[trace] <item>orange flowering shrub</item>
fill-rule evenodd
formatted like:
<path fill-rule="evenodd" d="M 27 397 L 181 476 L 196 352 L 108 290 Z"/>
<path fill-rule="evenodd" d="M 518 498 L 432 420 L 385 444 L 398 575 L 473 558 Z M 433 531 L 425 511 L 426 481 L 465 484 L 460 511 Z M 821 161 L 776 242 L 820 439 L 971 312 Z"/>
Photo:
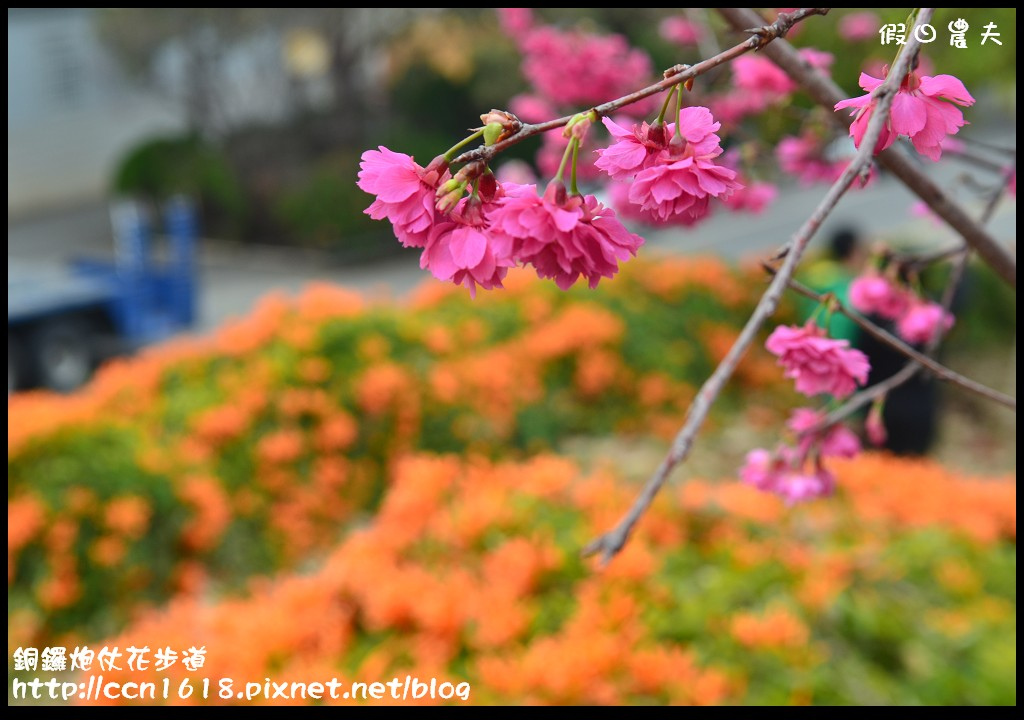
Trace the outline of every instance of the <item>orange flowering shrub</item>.
<path fill-rule="evenodd" d="M 247 597 L 216 602 L 193 593 L 95 645 L 206 648 L 206 664 L 194 673 L 178 664 L 167 670 L 103 672 L 105 681 L 170 680 L 171 687 L 211 677 L 212 693 L 192 703 L 242 702 L 218 695 L 220 678 L 230 678 L 238 690 L 247 682 L 382 681 L 409 676 L 470 683 L 474 703 L 917 703 L 1006 702 L 1015 699 L 1015 662 L 1015 637 L 1015 490 L 1013 478 L 974 480 L 955 476 L 933 463 L 869 455 L 838 466 L 840 494 L 834 500 L 787 509 L 778 499 L 737 483 L 688 482 L 656 503 L 621 556 L 603 571 L 579 559 L 578 548 L 619 513 L 634 489 L 603 471 L 584 476 L 567 460 L 545 454 L 520 463 L 419 455 L 400 460 L 373 522 L 353 532 L 311 572 L 254 584 Z M 893 494 L 918 494 L 927 487 L 929 499 L 907 512 L 888 503 Z M 987 527 L 960 519 L 988 517 Z"/>
<path fill-rule="evenodd" d="M 277 294 L 265 298 L 249 317 L 226 326 L 211 338 L 178 341 L 105 366 L 90 385 L 70 397 L 31 393 L 9 399 L 9 603 L 39 639 L 108 632 L 133 618 L 141 606 L 162 602 L 184 589 L 236 590 L 249 575 L 274 571 L 334 545 L 354 515 L 373 508 L 384 490 L 387 472 L 397 456 L 418 449 L 497 456 L 551 448 L 560 438 L 580 433 L 649 432 L 675 424 L 716 357 L 706 338 L 733 334 L 756 300 L 757 286 L 716 259 L 664 259 L 630 264 L 608 291 L 563 293 L 523 274 L 509 276 L 507 293 L 490 293 L 474 302 L 455 290 L 429 282 L 407 306 L 369 306 L 348 291 L 317 284 L 293 301 Z M 741 387 L 770 395 L 784 391 L 777 375 L 752 385 L 741 379 Z M 704 319 L 695 334 L 689 318 Z M 747 363 L 765 362 L 755 351 Z"/>

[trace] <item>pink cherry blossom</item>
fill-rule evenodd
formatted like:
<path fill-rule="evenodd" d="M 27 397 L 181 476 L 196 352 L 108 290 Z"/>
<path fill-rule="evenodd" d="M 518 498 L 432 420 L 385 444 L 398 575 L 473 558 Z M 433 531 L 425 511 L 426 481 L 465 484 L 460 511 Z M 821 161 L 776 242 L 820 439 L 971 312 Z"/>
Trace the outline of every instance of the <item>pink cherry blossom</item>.
<path fill-rule="evenodd" d="M 744 466 L 739 470 L 740 480 L 761 490 L 772 491 L 777 484 L 779 475 L 786 470 L 787 463 L 766 449 L 759 448 L 750 451 L 746 456 Z"/>
<path fill-rule="evenodd" d="M 508 269 L 516 264 L 512 253 L 513 243 L 507 237 L 489 232 L 486 212 L 496 206 L 489 202 L 487 210 L 477 196 L 463 201 L 450 214 L 448 219 L 433 226 L 420 260 L 421 268 L 428 269 L 440 281 L 450 281 L 469 288 L 471 296 L 475 297 L 477 285 L 486 289 L 500 288 Z M 510 185 L 498 191 L 499 196 L 508 191 L 517 194 L 519 186 Z"/>
<path fill-rule="evenodd" d="M 913 202 L 909 209 L 909 214 L 914 217 L 926 220 L 935 227 L 942 227 L 945 223 L 931 208 L 923 199 Z"/>
<path fill-rule="evenodd" d="M 829 495 L 835 490 L 835 477 L 819 463 L 815 463 L 813 471 L 809 472 L 803 468 L 803 463 L 792 448 L 782 446 L 773 453 L 763 449 L 752 450 L 746 456 L 744 466 L 738 471 L 742 481 L 760 490 L 780 495 L 788 505 Z"/>
<path fill-rule="evenodd" d="M 594 164 L 615 180 L 629 180 L 642 170 L 653 165 L 658 154 L 668 149 L 668 141 L 674 131 L 674 124 L 652 126 L 644 122 L 627 130 L 609 118 L 603 118 L 602 122 L 612 136 L 614 141 L 609 147 L 596 150 L 599 157 Z"/>
<path fill-rule="evenodd" d="M 492 233 L 512 240 L 513 254 L 521 263 L 533 265 L 540 278 L 554 278 L 560 288 L 567 289 L 582 275 L 587 279 L 591 288 L 596 288 L 601 277 L 612 277 L 618 270 L 618 262 L 633 257 L 644 242 L 642 238 L 629 232 L 616 217 L 614 211 L 601 205 L 594 196 L 567 196 L 563 184 L 551 183 L 542 198 L 534 192 L 526 191 L 516 197 L 507 197 L 500 201 L 498 209 L 490 216 Z"/>
<path fill-rule="evenodd" d="M 477 284 L 486 289 L 499 288 L 508 268 L 515 265 L 511 252 L 511 243 L 502 237 L 489 234 L 481 227 L 454 222 L 443 222 L 434 226 L 430 234 L 428 244 L 421 257 L 421 268 L 428 269 L 439 280 L 466 286 L 475 298 Z"/>
<path fill-rule="evenodd" d="M 823 433 L 817 430 L 825 420 L 827 413 L 809 408 L 797 408 L 793 413 L 787 423 L 788 427 L 799 436 L 798 450 L 801 456 L 805 457 L 815 448 L 822 457 L 838 457 L 853 458 L 861 452 L 860 440 L 850 429 L 840 424 L 834 425 Z"/>
<path fill-rule="evenodd" d="M 820 138 L 810 133 L 805 133 L 799 137 L 791 136 L 783 137 L 776 147 L 775 154 L 781 170 L 798 178 L 801 184 L 805 186 L 820 182 L 831 183 L 838 179 L 845 168 L 846 163 L 838 163 L 827 160 L 825 154 L 825 146 Z"/>
<path fill-rule="evenodd" d="M 849 395 L 859 386 L 866 383 L 870 367 L 868 359 L 860 350 L 850 349 L 848 340 L 827 338 L 823 329 L 812 323 L 801 326 L 777 326 L 766 342 L 766 348 L 772 353 L 779 357 L 779 364 L 785 368 L 785 376 L 794 379 L 797 391 L 809 396 L 825 393 L 840 399 Z"/>
<path fill-rule="evenodd" d="M 692 22 L 685 18 L 678 16 L 673 16 L 663 19 L 659 26 L 659 33 L 664 40 L 686 46 L 694 45 L 702 40 L 704 32 L 700 25 Z"/>
<path fill-rule="evenodd" d="M 608 187 L 612 206 L 622 220 L 652 226 L 662 227 L 666 226 L 691 228 L 703 222 L 712 215 L 712 211 L 695 218 L 688 215 L 675 215 L 664 221 L 653 213 L 630 201 L 629 196 L 631 182 L 614 182 Z"/>
<path fill-rule="evenodd" d="M 653 75 L 653 66 L 649 56 L 644 51 L 632 48 L 622 35 L 600 36 L 577 30 L 564 31 L 547 26 L 535 28 L 519 43 L 524 56 L 522 66 L 523 74 L 541 96 L 558 104 L 577 107 L 591 106 L 626 94 L 648 83 Z M 625 109 L 629 113 L 641 116 L 648 113 L 656 99 Z"/>
<path fill-rule="evenodd" d="M 728 96 L 725 109 L 716 105 L 716 111 L 727 112 L 735 116 L 740 116 L 758 112 L 772 105 L 783 101 L 797 89 L 797 84 L 779 67 L 765 56 L 748 54 L 733 60 L 732 67 L 734 82 L 737 92 Z M 804 48 L 799 51 L 802 57 L 813 67 L 827 74 L 835 58 L 830 53 L 811 48 Z"/>
<path fill-rule="evenodd" d="M 856 278 L 851 284 L 849 293 L 851 305 L 859 312 L 865 315 L 878 315 L 887 319 L 894 320 L 901 316 L 909 306 L 910 298 L 908 291 L 896 285 L 889 279 L 874 272 L 870 272 Z"/>
<path fill-rule="evenodd" d="M 708 212 L 710 199 L 716 197 L 724 200 L 743 186 L 736 179 L 736 171 L 715 162 L 715 158 L 722 153 L 719 137 L 714 134 L 720 126 L 706 107 L 695 106 L 683 108 L 680 112 L 668 149 L 656 154 L 653 164 L 648 158 L 646 167 L 637 174 L 630 189 L 629 199 L 661 221 L 666 221 L 679 214 L 698 220 Z"/>
<path fill-rule="evenodd" d="M 518 42 L 522 41 L 533 27 L 534 23 L 532 8 L 496 8 L 500 24 L 503 31 L 512 38 Z"/>
<path fill-rule="evenodd" d="M 780 474 L 774 492 L 782 497 L 785 502 L 789 505 L 831 495 L 834 491 L 836 482 L 834 474 L 821 466 L 817 466 L 813 472 L 788 472 Z"/>
<path fill-rule="evenodd" d="M 901 135 L 910 138 L 918 152 L 936 161 L 941 157 L 942 143 L 948 136 L 955 134 L 965 123 L 962 112 L 954 105 L 969 106 L 975 102 L 960 80 L 951 75 L 924 76 L 912 71 L 903 81 L 893 101 L 889 117 L 884 125 L 874 152 L 878 153 L 890 146 Z M 862 72 L 858 83 L 868 94 L 835 104 L 835 110 L 854 108 L 855 119 L 849 130 L 856 146 L 860 146 L 877 103 L 871 93 L 885 81 Z"/>
<path fill-rule="evenodd" d="M 418 165 L 411 156 L 394 152 L 381 145 L 378 150 L 365 151 L 361 159 L 358 186 L 366 192 L 378 196 L 364 212 L 375 220 L 387 219 L 392 223 L 396 236 L 405 247 L 423 247 L 426 243 L 431 229 L 436 220 L 435 201 L 435 191 L 439 184 L 451 177 L 442 158 L 437 158 L 425 169 Z"/>
<path fill-rule="evenodd" d="M 518 185 L 534 185 L 537 181 L 536 175 L 531 165 L 525 161 L 516 159 L 504 161 L 497 169 L 496 174 L 497 180 L 504 185 L 510 183 Z"/>
<path fill-rule="evenodd" d="M 865 422 L 865 431 L 870 443 L 876 447 L 883 447 L 887 441 L 888 435 L 884 421 L 882 404 L 876 402 L 872 404 Z"/>
<path fill-rule="evenodd" d="M 775 100 L 793 92 L 798 88 L 785 72 L 769 59 L 760 55 L 746 54 L 735 59 L 731 66 L 736 87 L 748 93 L 760 96 L 772 96 Z"/>
<path fill-rule="evenodd" d="M 748 183 L 744 181 L 742 187 L 736 190 L 724 200 L 725 205 L 734 211 L 744 211 L 759 214 L 775 201 L 778 195 L 778 188 L 773 184 L 761 182 Z"/>
<path fill-rule="evenodd" d="M 540 123 L 554 118 L 559 115 L 552 103 L 538 95 L 525 93 L 514 96 L 509 102 L 509 110 L 521 120 L 530 123 Z"/>
<path fill-rule="evenodd" d="M 1016 195 L 1016 173 L 1014 170 L 1008 182 L 1008 191 L 1014 198 Z"/>
<path fill-rule="evenodd" d="M 840 19 L 838 27 L 840 36 L 850 42 L 857 42 L 865 40 L 874 39 L 881 26 L 881 21 L 876 13 L 869 11 L 863 11 L 846 15 Z"/>
<path fill-rule="evenodd" d="M 910 344 L 925 344 L 930 342 L 940 330 L 944 332 L 952 327 L 955 318 L 936 303 L 917 300 L 910 307 L 897 321 L 896 327 L 899 335 Z"/>
<path fill-rule="evenodd" d="M 815 69 L 829 76 L 831 67 L 835 59 L 834 54 L 810 47 L 799 49 L 800 55 Z"/>

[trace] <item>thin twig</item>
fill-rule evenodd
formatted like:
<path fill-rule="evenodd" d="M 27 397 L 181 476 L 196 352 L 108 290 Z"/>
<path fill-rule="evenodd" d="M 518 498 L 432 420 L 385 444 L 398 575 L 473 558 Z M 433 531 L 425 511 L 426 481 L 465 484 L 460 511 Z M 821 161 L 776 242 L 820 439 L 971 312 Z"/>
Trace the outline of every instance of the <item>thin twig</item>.
<path fill-rule="evenodd" d="M 880 135 L 899 85 L 899 80 L 907 71 L 919 48 L 919 43 L 911 38 L 898 60 L 893 73 L 875 92 L 879 110 L 872 116 L 860 150 L 809 217 L 793 237 L 783 262 L 734 344 L 698 392 L 668 454 L 646 484 L 630 509 L 614 528 L 589 543 L 582 552 L 585 556 L 600 554 L 603 563 L 610 561 L 624 546 L 637 523 L 649 507 L 674 469 L 688 457 L 697 435 L 715 400 L 756 338 L 764 322 L 773 314 L 807 247 L 821 225 L 863 170 L 872 160 L 872 151 Z M 929 9 L 923 9 L 917 21 L 924 24 L 932 17 Z"/>
<path fill-rule="evenodd" d="M 978 139 L 969 134 L 959 135 L 960 140 L 968 144 L 972 144 L 1004 155 L 1011 155 L 1015 158 L 1017 149 L 1004 147 L 984 141 Z"/>
<path fill-rule="evenodd" d="M 965 149 L 958 149 L 944 148 L 943 153 L 948 155 L 957 160 L 1001 175 L 1005 170 L 1005 165 L 996 161 Z"/>
<path fill-rule="evenodd" d="M 858 313 L 844 306 L 841 302 L 835 301 L 832 305 L 836 311 L 848 318 L 864 331 L 881 342 L 891 347 L 911 360 L 919 364 L 939 378 L 948 381 L 969 391 L 1012 409 L 1016 407 L 1015 399 L 953 371 L 927 355 L 915 349 L 905 342 Z M 799 282 L 791 279 L 788 283 L 789 288 L 803 297 L 819 302 L 824 302 L 829 299 L 827 295 L 816 292 Z"/>
<path fill-rule="evenodd" d="M 1016 278 L 1016 259 L 986 229 L 973 219 L 909 158 L 893 146 L 878 155 L 879 161 L 909 188 L 930 206 L 933 211 L 955 229 L 978 254 L 1004 281 L 1015 288 Z M 832 80 L 812 67 L 789 43 L 779 40 L 766 47 L 763 51 L 817 102 L 831 111 L 835 104 L 847 98 L 847 94 Z M 718 12 L 736 29 L 741 30 L 764 19 L 748 8 L 718 8 Z M 834 121 L 848 127 L 853 120 L 845 113 L 831 113 Z"/>
<path fill-rule="evenodd" d="M 743 42 L 693 66 L 678 65 L 666 71 L 664 79 L 637 91 L 594 107 L 590 110 L 600 117 L 697 77 L 748 52 L 759 50 L 778 38 L 783 38 L 795 24 L 812 15 L 826 15 L 830 8 L 803 8 L 790 13 L 781 13 L 774 23 L 760 26 L 750 31 L 756 33 Z M 480 147 L 466 152 L 454 159 L 455 164 L 471 162 L 477 160 L 490 161 L 495 155 L 528 138 L 566 125 L 576 115 L 570 115 L 537 124 L 524 124 L 520 130 L 506 139 L 487 147 Z"/>

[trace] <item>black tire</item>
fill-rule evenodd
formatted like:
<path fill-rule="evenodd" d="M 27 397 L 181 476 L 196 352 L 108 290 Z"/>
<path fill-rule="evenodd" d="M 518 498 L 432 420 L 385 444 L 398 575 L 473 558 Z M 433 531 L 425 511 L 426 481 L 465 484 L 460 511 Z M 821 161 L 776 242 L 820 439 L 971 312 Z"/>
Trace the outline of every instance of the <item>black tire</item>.
<path fill-rule="evenodd" d="M 35 371 L 35 377 L 39 385 L 60 392 L 69 392 L 83 385 L 90 377 L 95 365 L 95 354 L 93 340 L 92 323 L 86 318 L 67 318 L 48 321 L 37 327 L 30 336 L 30 361 Z"/>

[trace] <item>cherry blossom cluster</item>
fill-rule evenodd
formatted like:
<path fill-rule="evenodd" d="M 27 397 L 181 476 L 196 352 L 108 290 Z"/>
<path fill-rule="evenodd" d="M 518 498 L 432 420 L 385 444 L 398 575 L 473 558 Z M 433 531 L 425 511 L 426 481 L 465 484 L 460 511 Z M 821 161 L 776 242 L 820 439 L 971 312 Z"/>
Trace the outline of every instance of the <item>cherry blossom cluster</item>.
<path fill-rule="evenodd" d="M 748 453 L 740 474 L 741 480 L 764 491 L 778 494 L 791 504 L 831 494 L 835 487 L 835 476 L 825 467 L 824 459 L 830 457 L 853 457 L 861 451 L 860 441 L 852 431 L 841 425 L 827 425 L 824 412 L 808 408 L 799 408 L 794 412 L 787 425 L 797 438 L 793 445 L 782 444 L 774 450 L 756 449 Z M 825 395 L 838 399 L 845 398 L 867 382 L 870 369 L 868 358 L 860 351 L 849 347 L 848 340 L 828 338 L 823 329 L 811 321 L 802 326 L 777 326 L 766 342 L 766 348 L 778 358 L 787 378 L 794 379 L 796 391 L 809 396 Z"/>
<path fill-rule="evenodd" d="M 719 136 L 714 133 L 721 127 L 706 107 L 683 107 L 679 112 L 676 123 L 635 124 L 628 129 L 607 118 L 602 121 L 615 140 L 609 147 L 598 151 L 599 158 L 595 164 L 611 178 L 629 185 L 627 200 L 638 208 L 638 215 L 658 223 L 693 223 L 708 214 L 712 198 L 725 200 L 744 186 L 737 180 L 737 171 L 715 161 L 722 153 Z"/>
<path fill-rule="evenodd" d="M 822 429 L 825 422 L 825 413 L 809 408 L 797 408 L 786 425 L 796 438 L 793 444 L 781 444 L 773 451 L 760 448 L 750 451 L 739 474 L 742 481 L 764 491 L 780 495 L 789 505 L 833 494 L 836 485 L 835 476 L 824 465 L 824 459 L 830 457 L 852 458 L 861 451 L 860 440 L 852 431 L 840 424 Z"/>
<path fill-rule="evenodd" d="M 876 270 L 872 270 L 855 279 L 850 288 L 850 304 L 863 315 L 874 315 L 894 323 L 897 334 L 910 344 L 921 345 L 931 342 L 937 333 L 949 330 L 954 322 L 954 317 L 939 304 L 925 299 L 916 293 Z"/>
<path fill-rule="evenodd" d="M 419 264 L 436 278 L 467 287 L 474 296 L 477 288 L 500 288 L 509 268 L 519 265 L 531 265 L 541 278 L 553 278 L 560 288 L 567 289 L 582 276 L 595 288 L 602 277 L 611 277 L 618 271 L 618 263 L 634 256 L 644 240 L 625 229 L 612 210 L 605 207 L 592 195 L 569 194 L 560 179 L 554 180 L 540 196 L 535 186 L 500 182 L 477 162 L 469 164 L 453 176 L 443 155 L 423 168 L 411 157 L 382 147 L 363 153 L 358 186 L 376 197 L 366 212 L 375 219 L 389 219 L 400 242 L 407 247 L 423 248 Z"/>

